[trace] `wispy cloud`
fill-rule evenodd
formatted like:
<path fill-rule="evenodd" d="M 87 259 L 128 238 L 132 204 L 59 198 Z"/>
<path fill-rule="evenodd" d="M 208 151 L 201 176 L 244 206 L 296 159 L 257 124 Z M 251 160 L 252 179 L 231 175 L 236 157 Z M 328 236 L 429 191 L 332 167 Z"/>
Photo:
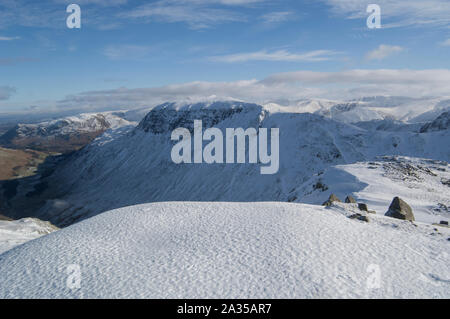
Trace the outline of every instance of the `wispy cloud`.
<path fill-rule="evenodd" d="M 247 18 L 241 13 L 233 9 L 233 7 L 246 6 L 250 6 L 261 3 L 267 0 L 160 0 L 155 2 L 142 5 L 129 11 L 118 15 L 122 18 L 127 18 L 140 19 L 149 22 L 156 21 L 170 23 L 186 23 L 191 29 L 203 29 L 211 27 L 215 25 L 228 22 L 245 21 Z"/>
<path fill-rule="evenodd" d="M 378 0 L 374 2 L 379 5 L 381 9 L 383 27 L 414 27 L 435 26 L 448 27 L 450 24 L 450 1 L 446 0 L 410 0 L 406 1 L 402 0 Z M 320 0 L 330 6 L 334 14 L 345 16 L 350 19 L 365 19 L 367 16 L 366 9 L 369 2 L 365 0 Z"/>
<path fill-rule="evenodd" d="M 59 108 L 74 108 L 85 107 L 94 109 L 109 107 L 122 108 L 132 106 L 149 106 L 168 101 L 185 100 L 190 99 L 194 100 L 212 96 L 219 98 L 234 98 L 253 102 L 262 103 L 281 99 L 326 98 L 347 99 L 358 98 L 369 95 L 401 95 L 414 97 L 433 96 L 446 96 L 450 90 L 450 69 L 414 70 L 380 69 L 378 70 L 351 70 L 336 72 L 324 72 L 302 71 L 275 74 L 262 80 L 243 80 L 231 82 L 194 82 L 158 87 L 134 89 L 122 88 L 110 90 L 86 92 L 70 96 L 63 100 L 58 102 Z"/>
<path fill-rule="evenodd" d="M 97 5 L 106 7 L 107 6 L 114 6 L 123 5 L 128 3 L 128 0 L 75 0 L 77 1 L 71 0 L 52 0 L 57 3 L 70 4 L 75 3 L 79 5 Z"/>
<path fill-rule="evenodd" d="M 286 50 L 280 50 L 271 52 L 263 50 L 255 52 L 241 53 L 219 56 L 215 56 L 208 58 L 212 61 L 219 62 L 231 63 L 235 63 L 253 61 L 273 61 L 296 62 L 315 62 L 331 60 L 341 53 L 335 51 L 329 50 L 318 50 L 302 53 L 293 53 Z"/>
<path fill-rule="evenodd" d="M 125 59 L 132 60 L 138 60 L 147 57 L 151 53 L 153 49 L 149 46 L 135 45 L 112 45 L 107 47 L 103 50 L 103 54 L 107 57 L 112 60 L 121 60 Z"/>
<path fill-rule="evenodd" d="M 400 46 L 396 46 L 386 45 L 383 44 L 374 50 L 367 53 L 366 58 L 368 60 L 382 60 L 390 56 L 398 53 L 404 51 L 404 48 Z"/>
<path fill-rule="evenodd" d="M 20 39 L 20 37 L 12 37 L 0 36 L 0 41 L 11 41 Z"/>
<path fill-rule="evenodd" d="M 448 39 L 443 41 L 439 43 L 439 45 L 444 46 L 450 46 L 450 38 Z"/>
<path fill-rule="evenodd" d="M 290 11 L 279 11 L 277 12 L 273 12 L 267 13 L 261 16 L 263 23 L 268 24 L 279 24 L 290 20 L 295 16 L 294 12 Z"/>
<path fill-rule="evenodd" d="M 12 87 L 8 86 L 0 86 L 0 100 L 8 100 L 16 91 L 16 89 Z"/>

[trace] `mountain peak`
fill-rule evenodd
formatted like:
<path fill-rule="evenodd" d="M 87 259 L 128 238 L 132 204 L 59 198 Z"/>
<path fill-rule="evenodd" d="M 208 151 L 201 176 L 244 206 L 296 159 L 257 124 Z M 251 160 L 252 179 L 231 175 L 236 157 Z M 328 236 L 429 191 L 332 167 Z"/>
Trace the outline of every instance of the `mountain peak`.
<path fill-rule="evenodd" d="M 206 127 L 212 127 L 228 118 L 232 118 L 235 114 L 244 113 L 262 113 L 263 107 L 257 104 L 238 101 L 214 101 L 212 102 L 180 103 L 181 102 L 169 102 L 159 105 L 150 111 L 139 124 L 137 129 L 156 134 L 161 134 L 170 132 L 179 127 L 192 128 L 194 120 L 202 120 Z"/>

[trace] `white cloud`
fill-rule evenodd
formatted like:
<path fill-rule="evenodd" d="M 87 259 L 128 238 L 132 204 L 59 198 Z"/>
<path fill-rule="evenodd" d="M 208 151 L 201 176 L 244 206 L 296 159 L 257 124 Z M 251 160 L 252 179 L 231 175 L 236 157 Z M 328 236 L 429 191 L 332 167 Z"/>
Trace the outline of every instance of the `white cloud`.
<path fill-rule="evenodd" d="M 450 46 L 450 38 L 444 41 L 439 43 L 441 46 Z"/>
<path fill-rule="evenodd" d="M 8 100 L 16 91 L 16 89 L 12 87 L 6 86 L 0 86 L 0 100 Z"/>
<path fill-rule="evenodd" d="M 141 59 L 147 57 L 151 53 L 153 49 L 149 46 L 133 45 L 112 45 L 104 48 L 103 54 L 107 57 L 112 60 L 120 60 L 125 59 L 132 60 Z"/>
<path fill-rule="evenodd" d="M 20 37 L 10 37 L 0 36 L 0 41 L 11 41 L 20 39 Z"/>
<path fill-rule="evenodd" d="M 265 24 L 278 24 L 289 20 L 293 18 L 294 16 L 294 12 L 290 11 L 280 11 L 278 12 L 272 12 L 262 15 L 261 18 Z"/>
<path fill-rule="evenodd" d="M 339 52 L 328 50 L 317 50 L 304 53 L 292 53 L 285 50 L 280 50 L 272 52 L 264 51 L 265 50 L 261 51 L 245 53 L 239 53 L 221 56 L 216 56 L 208 58 L 213 61 L 220 62 L 232 63 L 254 61 L 274 61 L 297 62 L 313 62 L 324 61 L 329 60 L 336 56 Z"/>
<path fill-rule="evenodd" d="M 366 58 L 368 60 L 382 60 L 394 54 L 404 51 L 404 48 L 397 46 L 386 45 L 382 44 L 376 49 L 367 53 Z"/>
<path fill-rule="evenodd" d="M 130 11 L 120 14 L 121 18 L 129 18 L 140 19 L 146 21 L 160 21 L 168 23 L 187 23 L 191 29 L 202 29 L 226 22 L 245 21 L 246 17 L 230 8 L 238 6 L 249 6 L 264 2 L 266 0 L 160 0 L 155 2 L 142 5 Z"/>
<path fill-rule="evenodd" d="M 77 1 L 71 0 L 52 0 L 56 3 L 63 3 L 68 5 L 74 3 L 75 3 L 81 6 L 82 5 L 90 5 L 109 6 L 114 6 L 123 5 L 128 3 L 128 0 L 75 0 Z"/>
<path fill-rule="evenodd" d="M 378 0 L 373 2 L 369 2 L 365 0 L 320 0 L 331 7 L 333 13 L 345 16 L 350 19 L 365 19 L 368 15 L 366 12 L 367 5 L 371 3 L 377 3 L 381 8 L 382 21 L 383 27 L 432 26 L 438 26 L 445 27 L 450 25 L 450 1 L 446 0 L 392 0 Z"/>
<path fill-rule="evenodd" d="M 413 97 L 432 96 L 447 96 L 450 91 L 450 70 L 446 69 L 428 70 L 409 70 L 382 69 L 378 70 L 352 70 L 336 72 L 321 72 L 303 71 L 274 74 L 262 80 L 245 80 L 230 82 L 192 82 L 159 87 L 134 89 L 122 88 L 110 90 L 86 92 L 68 97 L 58 102 L 59 108 L 76 108 L 85 107 L 90 109 L 115 108 L 146 107 L 169 101 L 196 99 L 212 96 L 220 98 L 234 98 L 252 102 L 261 103 L 283 99 L 293 100 L 307 98 L 349 99 L 377 95 L 400 95 Z"/>

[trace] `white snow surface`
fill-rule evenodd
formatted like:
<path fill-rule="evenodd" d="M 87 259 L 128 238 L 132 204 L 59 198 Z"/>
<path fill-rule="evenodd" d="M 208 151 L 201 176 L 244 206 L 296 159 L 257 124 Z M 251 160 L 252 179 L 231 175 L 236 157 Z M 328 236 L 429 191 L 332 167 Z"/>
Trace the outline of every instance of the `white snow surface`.
<path fill-rule="evenodd" d="M 336 195 L 343 201 L 347 195 L 351 195 L 357 200 L 368 205 L 369 209 L 383 215 L 387 212 L 394 194 L 404 200 L 411 206 L 416 220 L 428 223 L 438 223 L 450 220 L 450 187 L 443 182 L 450 183 L 450 165 L 446 162 L 433 160 L 396 156 L 385 156 L 374 161 L 332 166 L 303 185 L 303 189 L 306 196 L 302 198 L 302 202 L 313 204 L 322 204 L 332 193 Z M 311 191 L 317 183 L 325 185 L 327 190 L 319 189 Z"/>
<path fill-rule="evenodd" d="M 210 203 L 179 202 L 175 203 L 156 203 L 124 208 L 104 213 L 18 247 L 0 255 L 0 298 L 321 298 L 450 298 L 450 245 L 448 228 L 435 231 L 432 226 L 401 221 L 385 217 L 371 216 L 369 224 L 347 218 L 353 208 L 343 205 L 327 208 L 302 204 L 274 203 Z M 69 265 L 79 265 L 81 272 L 80 289 L 71 289 L 66 285 L 71 273 L 67 271 Z M 369 285 L 373 267 L 379 267 L 379 284 Z"/>
<path fill-rule="evenodd" d="M 35 239 L 52 232 L 57 230 L 57 228 L 49 223 L 48 222 L 44 222 L 34 218 L 25 218 L 20 220 L 12 221 L 0 221 L 0 254 L 26 242 Z"/>
<path fill-rule="evenodd" d="M 284 101 L 277 103 L 265 103 L 265 108 L 273 112 L 310 113 L 321 115 L 344 123 L 355 123 L 363 121 L 371 121 L 388 119 L 400 121 L 406 123 L 417 123 L 431 121 L 450 108 L 450 99 L 447 97 L 432 97 L 416 98 L 389 96 L 379 96 L 375 97 L 365 97 L 359 100 L 348 101 L 344 101 L 320 99 L 309 99 L 297 101 Z"/>

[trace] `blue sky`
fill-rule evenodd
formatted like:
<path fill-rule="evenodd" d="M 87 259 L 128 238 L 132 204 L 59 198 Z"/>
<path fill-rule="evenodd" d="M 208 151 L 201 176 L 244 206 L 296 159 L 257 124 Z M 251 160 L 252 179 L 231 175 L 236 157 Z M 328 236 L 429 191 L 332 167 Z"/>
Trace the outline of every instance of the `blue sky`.
<path fill-rule="evenodd" d="M 44 1 L 0 0 L 0 112 L 76 108 L 90 110 L 147 106 L 169 99 L 213 95 L 265 102 L 287 96 L 293 99 L 318 97 L 325 98 L 356 98 L 363 95 L 391 94 L 396 95 L 450 95 L 450 0 L 409 1 L 381 0 L 364 1 L 354 0 L 166 0 L 148 1 L 126 0 L 50 0 Z M 68 29 L 66 25 L 66 5 L 76 2 L 81 8 L 82 29 Z M 382 28 L 370 30 L 366 24 L 368 3 L 377 3 L 381 6 Z"/>

